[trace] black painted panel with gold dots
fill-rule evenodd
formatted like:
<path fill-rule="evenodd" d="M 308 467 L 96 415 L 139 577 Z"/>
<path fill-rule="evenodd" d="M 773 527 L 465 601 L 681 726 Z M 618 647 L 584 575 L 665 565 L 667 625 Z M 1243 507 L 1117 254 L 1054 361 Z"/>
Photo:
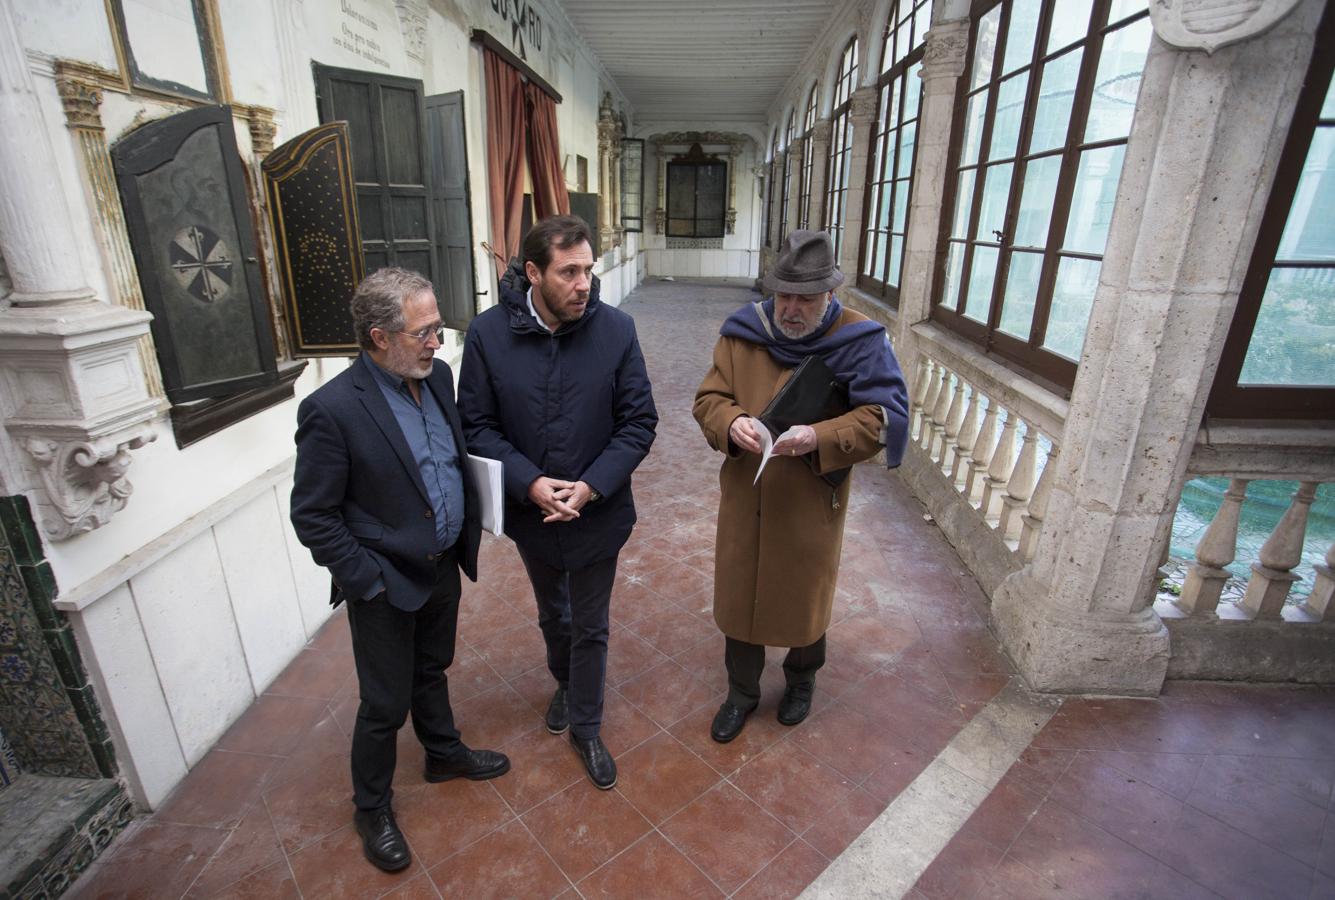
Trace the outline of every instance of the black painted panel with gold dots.
<path fill-rule="evenodd" d="M 347 122 L 336 120 L 301 134 L 273 151 L 262 164 L 284 297 L 284 305 L 295 356 L 350 356 L 357 352 L 350 310 L 351 297 L 365 270 L 356 201 L 356 191 Z"/>

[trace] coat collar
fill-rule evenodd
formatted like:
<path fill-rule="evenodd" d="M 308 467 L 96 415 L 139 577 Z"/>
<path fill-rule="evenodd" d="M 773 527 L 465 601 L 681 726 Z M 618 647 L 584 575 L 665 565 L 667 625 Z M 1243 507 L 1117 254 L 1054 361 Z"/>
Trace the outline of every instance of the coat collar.
<path fill-rule="evenodd" d="M 430 505 L 430 498 L 418 467 L 400 427 L 373 374 L 367 366 L 374 364 L 366 361 L 363 355 L 359 355 L 353 362 L 350 368 L 353 384 L 360 392 L 360 400 L 406 470 L 424 500 Z M 437 391 L 435 379 L 442 371 L 433 364 L 433 370 L 427 380 L 433 392 Z"/>
<path fill-rule="evenodd" d="M 527 296 L 530 284 L 522 266 L 518 260 L 514 260 L 501 278 L 499 288 L 500 303 L 507 311 L 511 329 L 518 332 L 529 332 L 558 337 L 571 333 L 583 327 L 585 323 L 595 315 L 600 305 L 600 282 L 596 275 L 591 278 L 590 297 L 584 314 L 576 322 L 564 323 L 554 332 L 550 332 L 534 320 L 528 309 Z"/>

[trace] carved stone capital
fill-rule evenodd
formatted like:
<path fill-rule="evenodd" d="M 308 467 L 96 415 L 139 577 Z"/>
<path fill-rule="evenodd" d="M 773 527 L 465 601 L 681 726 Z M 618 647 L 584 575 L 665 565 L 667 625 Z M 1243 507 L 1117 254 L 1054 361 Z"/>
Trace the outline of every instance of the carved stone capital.
<path fill-rule="evenodd" d="M 246 116 L 253 152 L 260 157 L 267 156 L 273 150 L 277 127 L 275 120 L 275 111 L 265 107 L 251 106 L 246 108 Z"/>
<path fill-rule="evenodd" d="M 1150 4 L 1150 15 L 1155 33 L 1168 44 L 1185 49 L 1200 49 L 1209 54 L 1220 48 L 1258 36 L 1271 28 L 1299 5 L 1300 0 L 1156 0 Z"/>
<path fill-rule="evenodd" d="M 726 212 L 725 219 L 725 230 L 727 234 L 734 234 L 737 215 L 737 210 L 733 208 L 729 208 Z"/>
<path fill-rule="evenodd" d="M 66 69 L 58 69 L 56 75 L 56 83 L 65 113 L 67 128 L 102 132 L 103 126 L 100 110 L 103 96 L 101 85 Z"/>
<path fill-rule="evenodd" d="M 864 86 L 853 93 L 850 98 L 850 106 L 849 110 L 850 116 L 855 124 L 866 125 L 875 119 L 877 111 L 878 91 L 875 86 Z"/>
<path fill-rule="evenodd" d="M 968 19 L 958 19 L 939 23 L 927 31 L 921 73 L 923 81 L 940 78 L 960 78 L 964 72 L 967 59 L 969 24 Z"/>
<path fill-rule="evenodd" d="M 424 50 L 427 24 L 428 0 L 395 0 L 395 5 L 404 42 L 404 54 L 420 64 L 426 60 Z"/>
<path fill-rule="evenodd" d="M 654 210 L 655 229 L 660 234 L 664 233 L 666 217 L 665 210 L 661 207 Z"/>
<path fill-rule="evenodd" d="M 49 536 L 59 541 L 93 530 L 109 521 L 113 514 L 125 506 L 134 488 L 126 476 L 131 460 L 129 451 L 139 448 L 156 439 L 156 433 L 145 426 L 131 434 L 92 441 L 64 441 L 40 437 L 25 437 L 20 443 L 33 460 L 39 477 L 55 515 L 47 517 L 44 528 Z"/>
<path fill-rule="evenodd" d="M 823 119 L 816 122 L 811 131 L 809 139 L 815 145 L 828 145 L 831 139 L 833 126 L 831 120 L 827 119 Z"/>

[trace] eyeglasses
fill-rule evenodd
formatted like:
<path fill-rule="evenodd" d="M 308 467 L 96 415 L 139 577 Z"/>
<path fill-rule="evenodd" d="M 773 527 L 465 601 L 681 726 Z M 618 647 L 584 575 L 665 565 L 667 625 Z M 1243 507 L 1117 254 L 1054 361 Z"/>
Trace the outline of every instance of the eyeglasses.
<path fill-rule="evenodd" d="M 415 332 L 409 332 L 397 331 L 393 333 L 402 334 L 413 338 L 420 343 L 425 344 L 434 336 L 438 344 L 443 344 L 445 329 L 442 325 L 428 327 Z"/>

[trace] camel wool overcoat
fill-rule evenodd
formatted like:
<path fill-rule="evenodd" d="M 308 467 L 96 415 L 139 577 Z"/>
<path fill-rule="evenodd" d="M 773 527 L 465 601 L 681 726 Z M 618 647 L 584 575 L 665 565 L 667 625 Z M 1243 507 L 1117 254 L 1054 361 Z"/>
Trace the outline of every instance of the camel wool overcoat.
<path fill-rule="evenodd" d="M 823 636 L 830 622 L 852 474 L 836 490 L 816 474 L 802 457 L 772 456 L 758 483 L 752 486 L 761 457 L 730 444 L 729 427 L 741 415 L 758 416 L 794 370 L 777 363 L 764 346 L 732 337 L 721 337 L 714 350 L 713 364 L 697 392 L 692 411 L 710 447 L 725 454 L 720 472 L 721 500 L 717 519 L 714 621 L 726 636 L 749 643 L 783 647 L 805 647 Z M 882 447 L 883 413 L 877 405 L 864 405 L 836 418 L 811 424 L 818 436 L 817 461 L 822 474 L 871 458 Z M 830 332 L 866 317 L 856 311 L 844 309 Z"/>

